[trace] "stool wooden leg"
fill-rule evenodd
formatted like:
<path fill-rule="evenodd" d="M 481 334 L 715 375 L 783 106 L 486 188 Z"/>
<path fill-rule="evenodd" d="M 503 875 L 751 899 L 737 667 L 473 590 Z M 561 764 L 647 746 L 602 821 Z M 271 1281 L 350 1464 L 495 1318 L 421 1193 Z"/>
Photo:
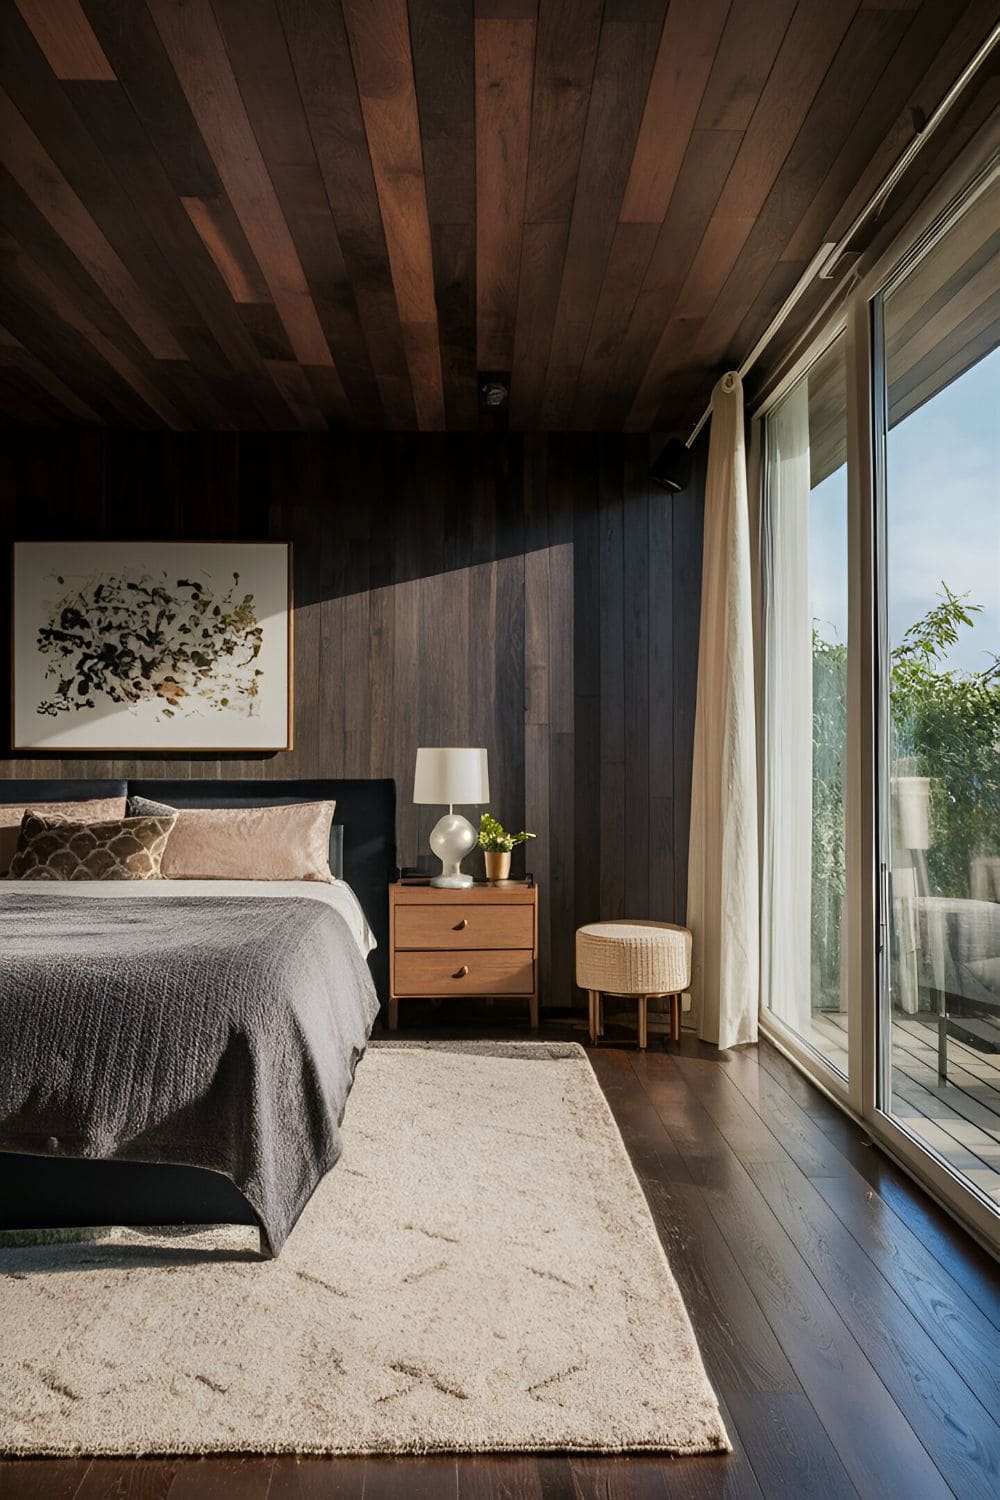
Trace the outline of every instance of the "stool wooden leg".
<path fill-rule="evenodd" d="M 591 1044 L 595 1044 L 597 1039 L 596 994 L 595 990 L 588 990 L 588 1031 Z"/>
<path fill-rule="evenodd" d="M 597 1038 L 603 1038 L 604 1034 L 603 1005 L 604 993 L 598 990 L 595 994 L 596 1022 Z"/>
<path fill-rule="evenodd" d="M 681 997 L 678 993 L 671 996 L 671 1039 L 674 1044 L 680 1045 L 681 1021 Z"/>
<path fill-rule="evenodd" d="M 642 994 L 638 999 L 638 1044 L 639 1050 L 647 1050 L 648 996 Z"/>

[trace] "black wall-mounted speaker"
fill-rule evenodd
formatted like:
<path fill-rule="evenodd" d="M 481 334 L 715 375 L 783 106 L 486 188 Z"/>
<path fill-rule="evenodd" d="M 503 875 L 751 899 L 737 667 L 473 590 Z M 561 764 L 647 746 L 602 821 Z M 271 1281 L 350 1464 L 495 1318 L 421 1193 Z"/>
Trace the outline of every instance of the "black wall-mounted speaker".
<path fill-rule="evenodd" d="M 654 484 L 672 493 L 678 493 L 684 490 L 689 483 L 691 470 L 691 453 L 687 446 L 678 439 L 671 439 L 666 444 L 650 468 L 649 476 Z"/>

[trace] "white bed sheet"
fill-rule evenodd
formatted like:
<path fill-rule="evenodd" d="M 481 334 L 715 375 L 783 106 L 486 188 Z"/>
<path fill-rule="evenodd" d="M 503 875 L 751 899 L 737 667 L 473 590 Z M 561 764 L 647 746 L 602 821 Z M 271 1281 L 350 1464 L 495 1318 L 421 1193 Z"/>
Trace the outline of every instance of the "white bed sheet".
<path fill-rule="evenodd" d="M 41 881 L 0 879 L 0 900 L 5 889 L 29 894 L 43 901 L 47 895 L 75 895 L 99 898 L 141 897 L 152 899 L 163 897 L 223 897 L 262 896 L 312 899 L 326 904 L 343 916 L 364 958 L 376 947 L 376 941 L 358 900 L 351 887 L 341 879 L 333 882 L 169 879 L 150 881 Z"/>

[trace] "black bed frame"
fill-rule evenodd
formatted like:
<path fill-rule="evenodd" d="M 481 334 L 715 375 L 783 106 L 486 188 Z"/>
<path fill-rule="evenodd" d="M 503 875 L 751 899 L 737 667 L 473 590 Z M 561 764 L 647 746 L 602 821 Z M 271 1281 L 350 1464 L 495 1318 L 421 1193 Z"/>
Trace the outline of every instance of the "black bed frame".
<path fill-rule="evenodd" d="M 388 983 L 388 886 L 395 872 L 395 783 L 390 780 L 142 780 L 134 781 L 33 779 L 0 781 L 0 805 L 74 801 L 136 794 L 184 808 L 286 805 L 332 799 L 337 803 L 331 839 L 331 870 L 351 884 L 379 944 L 368 960 L 381 1003 L 386 1002 Z M 180 1165 L 44 1157 L 0 1152 L 0 1231 L 105 1226 L 168 1226 L 224 1223 L 254 1225 L 260 1230 L 261 1254 L 270 1254 L 258 1217 L 231 1179 L 211 1170 Z"/>

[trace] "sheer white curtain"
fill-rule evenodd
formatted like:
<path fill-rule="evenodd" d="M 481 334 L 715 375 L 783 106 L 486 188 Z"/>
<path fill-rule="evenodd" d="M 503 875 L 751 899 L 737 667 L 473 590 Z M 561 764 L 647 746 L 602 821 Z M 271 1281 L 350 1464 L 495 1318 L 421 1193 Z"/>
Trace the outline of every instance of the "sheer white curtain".
<path fill-rule="evenodd" d="M 761 984 L 763 1002 L 771 1012 L 805 1038 L 809 1036 L 811 1015 L 812 747 L 812 623 L 810 606 L 808 541 L 810 480 L 808 382 L 800 381 L 772 414 L 768 424 L 768 491 L 762 552 L 767 578 L 764 594 L 764 743 L 768 746 L 763 775 L 763 804 Z"/>
<path fill-rule="evenodd" d="M 705 508 L 703 576 L 693 774 L 687 922 L 693 933 L 694 957 L 691 992 L 698 1036 L 723 1048 L 758 1040 L 759 944 L 758 835 L 749 522 L 742 383 L 736 372 L 729 372 L 713 390 Z"/>

